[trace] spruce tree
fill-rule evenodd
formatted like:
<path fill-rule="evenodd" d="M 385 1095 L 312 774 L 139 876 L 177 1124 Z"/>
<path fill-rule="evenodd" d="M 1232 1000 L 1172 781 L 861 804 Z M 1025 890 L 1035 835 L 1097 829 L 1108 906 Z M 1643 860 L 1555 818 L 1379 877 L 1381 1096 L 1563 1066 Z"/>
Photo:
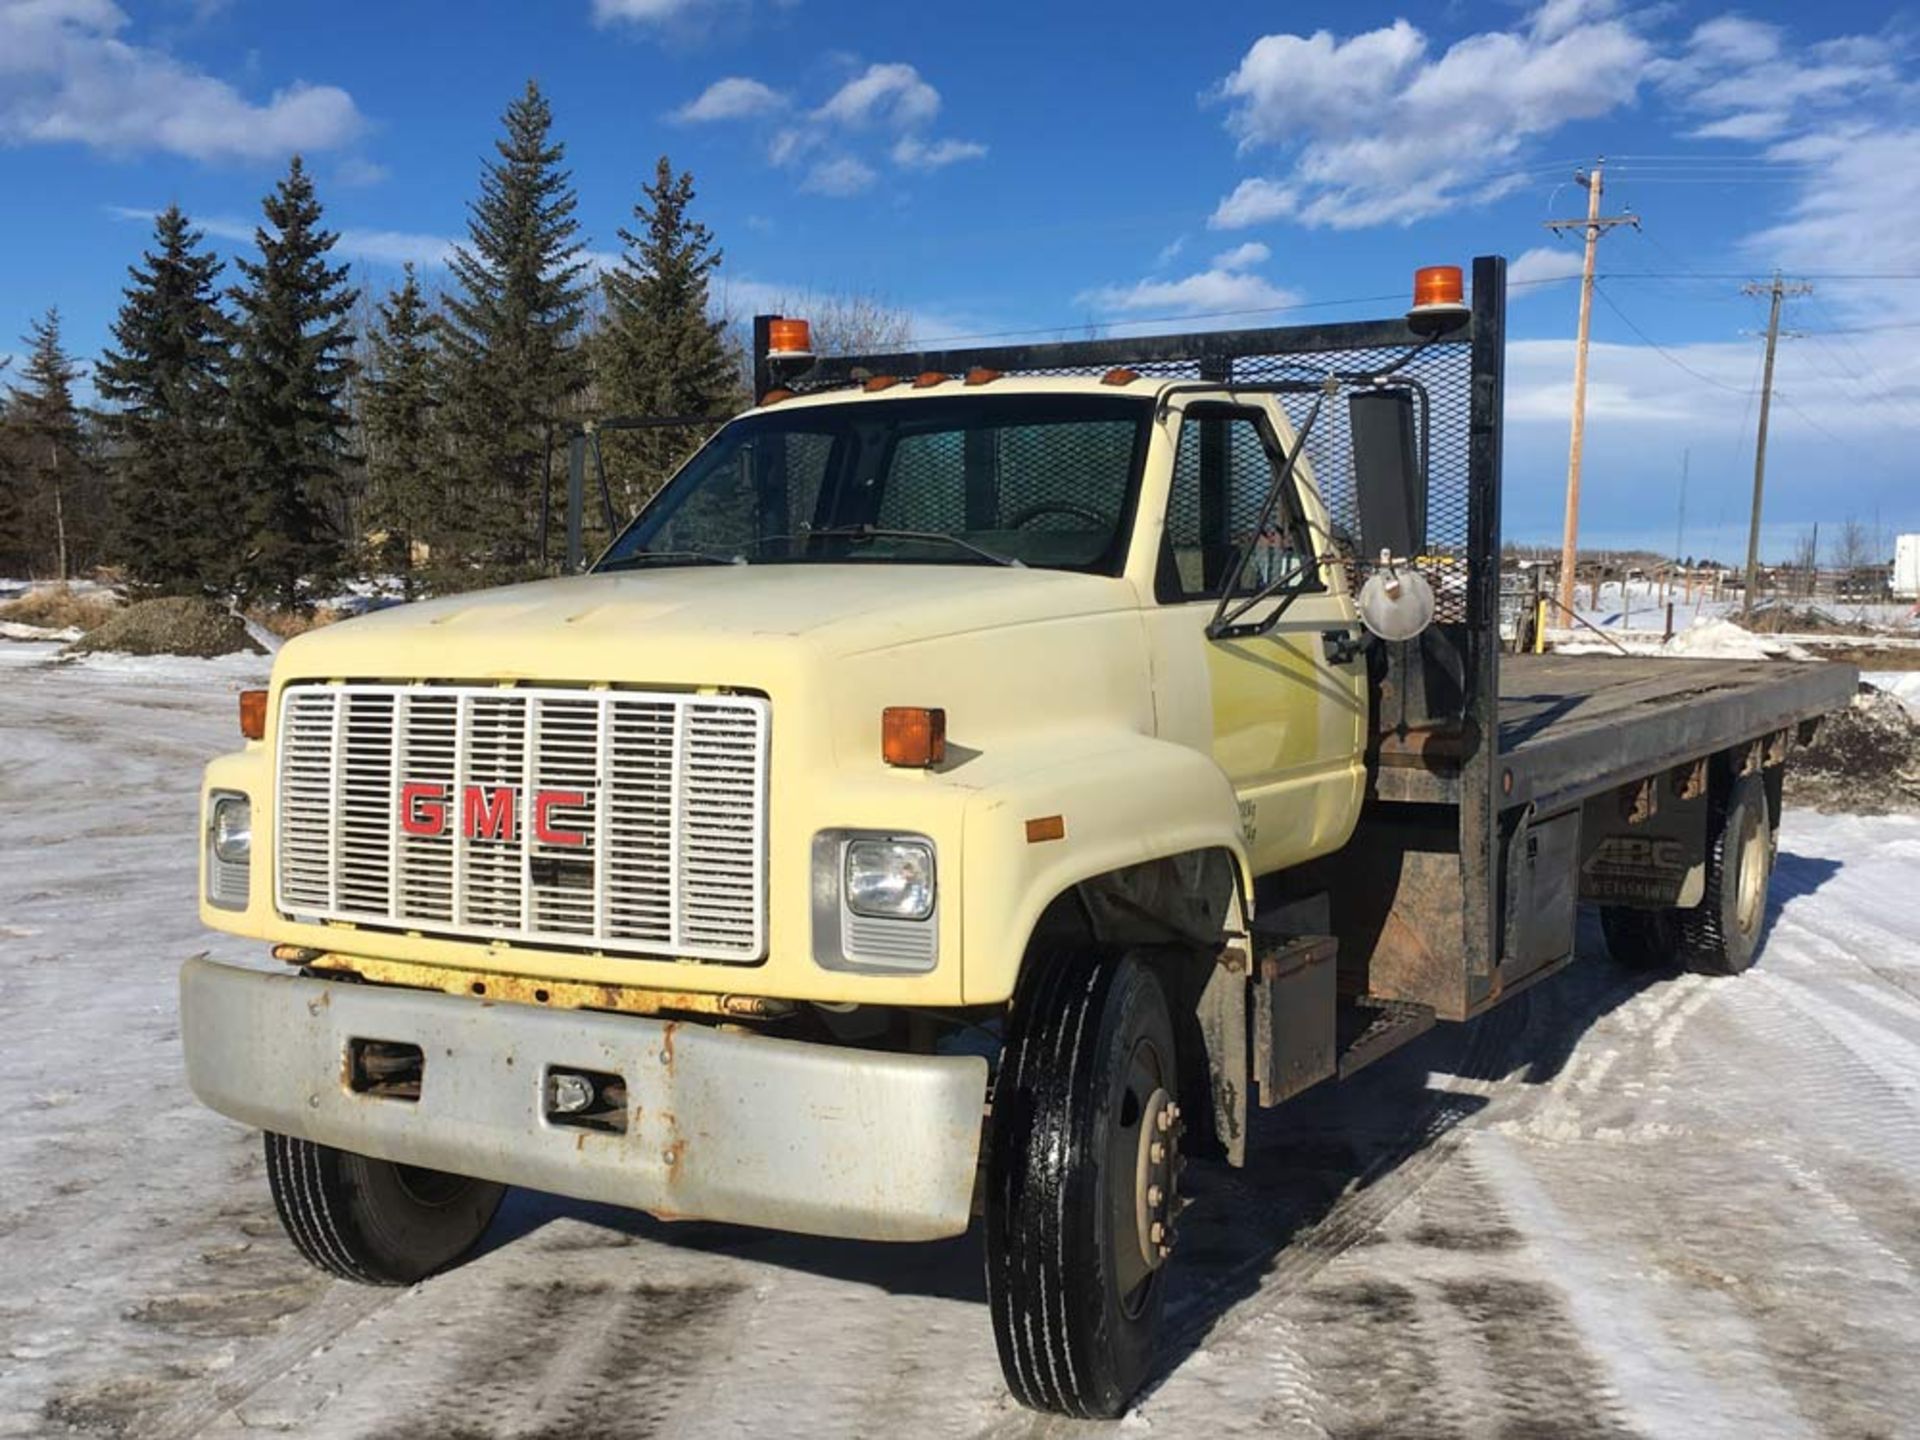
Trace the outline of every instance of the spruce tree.
<path fill-rule="evenodd" d="M 722 413 L 738 398 L 738 366 L 724 339 L 724 324 L 709 314 L 709 279 L 723 259 L 708 228 L 690 216 L 695 193 L 691 173 L 676 173 L 664 154 L 634 213 L 641 223 L 638 231 L 619 230 L 623 248 L 619 263 L 602 277 L 607 311 L 597 342 L 597 381 L 602 408 L 614 415 L 693 416 Z M 620 477 L 632 507 L 642 503 L 708 433 L 698 428 L 642 431 L 620 437 Z"/>
<path fill-rule="evenodd" d="M 199 249 L 202 238 L 176 205 L 156 216 L 153 247 L 129 273 L 132 281 L 113 326 L 115 348 L 105 351 L 95 373 L 97 391 L 112 407 L 100 416 L 111 444 L 113 551 L 137 589 L 156 593 L 220 593 L 231 586 L 243 515 L 225 443 L 227 327 L 217 302 L 218 259 Z"/>
<path fill-rule="evenodd" d="M 558 423 L 586 379 L 578 341 L 586 288 L 570 173 L 561 167 L 566 147 L 550 138 L 552 109 L 532 81 L 506 109 L 496 158 L 483 167 L 480 197 L 470 205 L 467 246 L 457 248 L 450 264 L 456 288 L 447 300 L 444 330 L 446 417 L 458 460 L 462 509 L 456 524 L 462 571 L 442 577 L 452 583 L 477 573 L 491 577 L 526 571 L 544 498 L 545 468 Z"/>
<path fill-rule="evenodd" d="M 18 385 L 10 392 L 6 416 L 27 560 L 37 568 L 50 565 L 57 579 L 67 580 L 79 563 L 98 558 L 94 552 L 101 521 L 97 496 L 88 493 L 91 466 L 86 437 L 71 389 L 80 372 L 63 348 L 59 312 L 51 307 L 22 340 L 28 349 Z"/>
<path fill-rule="evenodd" d="M 350 458 L 345 392 L 353 371 L 349 317 L 356 293 L 346 285 L 347 267 L 326 263 L 337 236 L 321 227 L 322 211 L 300 157 L 294 156 L 286 176 L 262 203 L 267 225 L 256 230 L 259 261 L 236 261 L 245 283 L 229 292 L 238 310 L 232 391 L 236 461 L 246 497 L 246 539 L 239 569 L 239 589 L 245 598 L 273 597 L 290 609 L 302 605 L 302 581 L 322 583 L 338 575 L 344 551 L 332 511 L 343 471 Z"/>
<path fill-rule="evenodd" d="M 415 591 L 414 547 L 423 542 L 431 548 L 441 528 L 445 493 L 433 320 L 410 263 L 403 270 L 403 283 L 377 307 L 377 323 L 370 337 L 372 364 L 365 382 L 364 428 L 368 482 L 368 522 L 387 536 L 377 562 L 398 572 L 409 599 Z"/>

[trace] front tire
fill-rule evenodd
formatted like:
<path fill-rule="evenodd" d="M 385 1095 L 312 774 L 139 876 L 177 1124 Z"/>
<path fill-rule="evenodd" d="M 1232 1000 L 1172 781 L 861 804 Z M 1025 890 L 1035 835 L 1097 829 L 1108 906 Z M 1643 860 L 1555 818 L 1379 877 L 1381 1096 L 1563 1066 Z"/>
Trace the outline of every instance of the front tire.
<path fill-rule="evenodd" d="M 1149 1373 L 1164 1305 L 1179 1163 L 1179 1072 L 1172 1021 L 1164 989 L 1151 968 L 1138 956 L 1075 952 L 1030 956 L 1010 1024 L 994 1100 L 987 1182 L 987 1288 L 1003 1373 L 1011 1394 L 1029 1408 L 1088 1418 L 1119 1417 Z"/>
<path fill-rule="evenodd" d="M 497 1211 L 506 1188 L 500 1184 L 372 1158 L 298 1138 L 267 1132 L 264 1141 L 269 1183 L 282 1225 L 293 1244 L 311 1264 L 340 1278 L 370 1285 L 405 1286 L 452 1266 L 474 1249 Z"/>

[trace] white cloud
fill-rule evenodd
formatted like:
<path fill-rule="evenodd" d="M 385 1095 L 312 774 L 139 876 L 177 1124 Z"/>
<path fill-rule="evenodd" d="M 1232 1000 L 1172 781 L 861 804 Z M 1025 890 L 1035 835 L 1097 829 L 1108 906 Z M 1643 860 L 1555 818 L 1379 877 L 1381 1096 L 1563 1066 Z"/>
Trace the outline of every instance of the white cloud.
<path fill-rule="evenodd" d="M 1268 246 L 1258 242 L 1246 242 L 1214 257 L 1212 268 L 1223 271 L 1239 271 L 1264 263 L 1272 256 Z"/>
<path fill-rule="evenodd" d="M 698 123 L 744 119 L 778 112 L 786 106 L 786 97 L 771 87 L 756 79 L 735 76 L 723 78 L 712 83 L 695 99 L 672 112 L 671 118 L 680 123 Z"/>
<path fill-rule="evenodd" d="M 1548 247 L 1536 247 L 1526 251 L 1509 263 L 1507 280 L 1510 287 L 1528 287 L 1581 274 L 1583 262 L 1582 255 L 1571 249 Z"/>
<path fill-rule="evenodd" d="M 1293 187 L 1263 178 L 1249 178 L 1239 183 L 1233 192 L 1222 199 L 1208 220 L 1209 228 L 1238 229 L 1290 216 L 1299 209 L 1299 194 Z"/>
<path fill-rule="evenodd" d="M 703 0 L 593 0 L 592 12 L 595 23 L 603 26 L 618 23 L 655 24 L 676 19 L 688 12 L 701 8 Z"/>
<path fill-rule="evenodd" d="M 846 83 L 817 110 L 817 119 L 854 129 L 879 122 L 899 129 L 930 122 L 938 113 L 941 101 L 937 90 L 921 78 L 915 66 L 903 63 L 871 64 L 863 73 Z"/>
<path fill-rule="evenodd" d="M 340 230 L 333 252 L 335 257 L 396 266 L 409 262 L 426 269 L 445 268 L 458 242 L 448 237 L 424 233 L 372 228 L 348 227 Z M 237 245 L 251 245 L 255 240 L 259 223 L 230 216 L 189 215 L 190 225 L 208 236 Z M 153 208 L 108 206 L 108 213 L 119 219 L 150 224 L 159 212 Z"/>
<path fill-rule="evenodd" d="M 1784 111 L 1758 110 L 1732 115 L 1706 123 L 1686 132 L 1687 138 L 1698 139 L 1720 139 L 1740 141 L 1762 141 L 1775 138 L 1788 128 L 1792 117 Z"/>
<path fill-rule="evenodd" d="M 1175 280 L 1143 279 L 1131 285 L 1100 287 L 1080 294 L 1079 301 L 1102 314 L 1120 314 L 1147 311 L 1183 314 L 1196 312 L 1279 308 L 1297 303 L 1300 296 L 1246 270 L 1216 266 Z"/>
<path fill-rule="evenodd" d="M 1806 45 L 1791 43 L 1782 27 L 1728 14 L 1696 27 L 1680 53 L 1649 68 L 1662 90 L 1681 109 L 1707 117 L 1690 133 L 1693 138 L 1766 141 L 1783 133 L 1802 117 L 1841 110 L 1900 85 L 1897 47 L 1890 41 L 1876 36 L 1841 36 Z"/>
<path fill-rule="evenodd" d="M 913 135 L 905 135 L 897 141 L 890 152 L 894 163 L 902 168 L 932 170 L 970 159 L 983 158 L 987 153 L 987 147 L 980 143 L 949 138 L 928 142 Z"/>
<path fill-rule="evenodd" d="M 842 156 L 815 164 L 809 169 L 800 186 L 803 191 L 832 197 L 845 197 L 860 193 L 871 187 L 877 178 L 877 171 L 852 156 Z"/>
<path fill-rule="evenodd" d="M 355 188 L 367 187 L 383 183 L 391 177 L 391 172 L 386 166 L 363 157 L 351 156 L 343 160 L 334 168 L 333 177 L 334 184 Z"/>
<path fill-rule="evenodd" d="M 763 121 L 759 131 L 769 164 L 802 172 L 799 187 L 803 192 L 838 197 L 858 194 L 872 187 L 883 164 L 910 171 L 931 172 L 987 155 L 984 143 L 954 137 L 932 138 L 925 133 L 942 108 L 940 94 L 911 64 L 892 62 L 867 65 L 814 108 L 796 113 L 788 96 L 758 80 L 737 75 L 718 80 L 671 117 L 680 122 Z"/>
<path fill-rule="evenodd" d="M 1261 36 L 1215 92 L 1229 107 L 1227 126 L 1245 153 L 1278 150 L 1287 162 L 1284 176 L 1247 180 L 1220 203 L 1211 222 L 1216 228 L 1233 228 L 1285 216 L 1307 225 L 1346 228 L 1416 220 L 1467 201 L 1490 198 L 1515 183 L 1506 172 L 1525 143 L 1577 120 L 1596 118 L 1633 102 L 1653 49 L 1628 20 L 1609 18 L 1605 6 L 1573 0 L 1550 0 L 1514 30 L 1473 34 L 1433 57 L 1425 34 L 1406 20 L 1341 40 L 1329 32 Z"/>
<path fill-rule="evenodd" d="M 278 159 L 294 151 L 321 151 L 347 145 L 366 125 L 349 93 L 337 87 L 293 83 L 259 104 L 244 97 L 234 87 L 155 48 L 131 43 L 121 37 L 130 24 L 127 15 L 110 0 L 34 0 L 0 5 L 0 144 L 74 143 L 117 153 L 169 152 L 201 160 Z"/>

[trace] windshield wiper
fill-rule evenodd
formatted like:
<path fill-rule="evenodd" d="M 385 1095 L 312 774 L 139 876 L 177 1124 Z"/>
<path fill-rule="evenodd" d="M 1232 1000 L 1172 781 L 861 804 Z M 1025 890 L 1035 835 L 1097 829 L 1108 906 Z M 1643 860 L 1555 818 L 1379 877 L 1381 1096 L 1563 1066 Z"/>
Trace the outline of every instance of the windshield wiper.
<path fill-rule="evenodd" d="M 764 537 L 754 543 L 758 546 L 782 541 L 803 540 L 818 537 L 834 537 L 858 540 L 886 539 L 943 543 L 960 549 L 986 562 L 1013 568 L 1027 568 L 1022 560 L 992 550 L 956 535 L 942 532 L 929 532 L 878 527 L 866 524 L 814 528 L 793 534 Z"/>
<path fill-rule="evenodd" d="M 639 551 L 602 562 L 595 570 L 601 573 L 624 569 L 636 568 L 652 562 L 699 563 L 722 565 L 746 564 L 744 557 L 689 550 L 670 550 L 666 551 Z"/>

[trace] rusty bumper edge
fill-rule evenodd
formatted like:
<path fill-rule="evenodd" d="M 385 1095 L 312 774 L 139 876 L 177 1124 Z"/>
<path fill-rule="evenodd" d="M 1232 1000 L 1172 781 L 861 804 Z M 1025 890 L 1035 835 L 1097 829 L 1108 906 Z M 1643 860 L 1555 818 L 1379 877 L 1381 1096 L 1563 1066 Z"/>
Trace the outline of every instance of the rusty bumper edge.
<path fill-rule="evenodd" d="M 182 1035 L 190 1086 L 205 1105 L 247 1124 L 381 1158 L 682 1218 L 702 1218 L 836 1237 L 904 1241 L 950 1237 L 968 1228 L 988 1068 L 979 1057 L 903 1056 L 729 1033 L 694 1025 L 617 1015 L 494 1004 L 442 994 L 360 986 L 223 964 L 200 957 L 187 961 L 181 972 Z M 628 1131 L 611 1135 L 548 1123 L 542 1088 L 549 1065 L 617 1073 L 628 1083 Z M 342 1079 L 352 1038 L 417 1044 L 425 1055 L 421 1095 L 413 1102 L 353 1092 Z"/>

